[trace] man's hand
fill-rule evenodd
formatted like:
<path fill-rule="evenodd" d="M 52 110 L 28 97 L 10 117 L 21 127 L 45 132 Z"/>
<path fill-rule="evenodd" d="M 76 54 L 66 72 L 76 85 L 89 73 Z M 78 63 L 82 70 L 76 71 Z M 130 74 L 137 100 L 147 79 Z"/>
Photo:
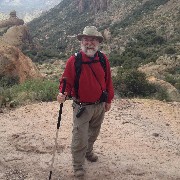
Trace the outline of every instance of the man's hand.
<path fill-rule="evenodd" d="M 57 101 L 60 103 L 64 103 L 66 99 L 67 93 L 66 91 L 64 94 L 60 93 L 57 95 Z"/>
<path fill-rule="evenodd" d="M 111 103 L 105 103 L 105 112 L 109 111 L 111 107 Z"/>

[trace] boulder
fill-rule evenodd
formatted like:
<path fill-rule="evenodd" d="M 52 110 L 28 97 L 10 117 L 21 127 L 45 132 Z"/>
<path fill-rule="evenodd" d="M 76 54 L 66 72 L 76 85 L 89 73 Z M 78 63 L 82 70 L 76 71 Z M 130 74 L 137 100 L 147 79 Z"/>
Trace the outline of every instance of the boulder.
<path fill-rule="evenodd" d="M 178 91 L 174 86 L 167 82 L 163 80 L 158 79 L 152 76 L 153 77 L 149 77 L 148 80 L 149 82 L 154 84 L 157 85 L 161 86 L 163 89 L 167 91 L 169 100 L 173 101 L 180 102 L 180 95 Z"/>
<path fill-rule="evenodd" d="M 155 76 L 156 78 L 163 79 L 168 72 L 168 71 L 172 69 L 180 66 L 180 55 L 173 56 L 169 56 L 165 55 L 166 56 L 161 56 L 155 61 L 157 62 L 152 62 L 142 66 L 137 69 L 142 72 L 143 72 L 148 76 Z"/>
<path fill-rule="evenodd" d="M 180 101 L 180 94 L 176 88 L 174 86 L 167 82 L 165 80 L 166 75 L 170 73 L 168 72 L 171 71 L 176 68 L 180 66 L 180 55 L 170 56 L 164 55 L 166 56 L 161 56 L 155 61 L 157 62 L 152 62 L 138 68 L 138 70 L 146 74 L 147 78 L 150 83 L 153 83 L 159 85 L 167 91 L 169 98 L 172 101 Z M 179 75 L 174 75 L 172 75 L 177 77 L 175 78 L 180 78 Z"/>
<path fill-rule="evenodd" d="M 110 28 L 106 29 L 105 28 L 103 35 L 104 35 L 104 39 L 107 40 L 107 41 L 111 39 L 111 33 L 109 29 Z"/>
<path fill-rule="evenodd" d="M 28 79 L 39 78 L 41 78 L 42 77 L 40 73 L 35 65 L 30 58 L 26 56 L 17 48 L 13 46 L 5 45 L 0 45 L 0 76 L 4 76 L 18 78 L 20 83 L 21 83 Z"/>
<path fill-rule="evenodd" d="M 22 25 L 18 26 L 14 26 L 8 29 L 6 33 L 5 32 L 1 38 L 3 42 L 4 40 L 4 42 L 9 44 L 10 45 L 15 46 L 21 48 L 24 44 L 28 44 L 31 43 L 31 39 L 30 34 L 26 25 Z"/>

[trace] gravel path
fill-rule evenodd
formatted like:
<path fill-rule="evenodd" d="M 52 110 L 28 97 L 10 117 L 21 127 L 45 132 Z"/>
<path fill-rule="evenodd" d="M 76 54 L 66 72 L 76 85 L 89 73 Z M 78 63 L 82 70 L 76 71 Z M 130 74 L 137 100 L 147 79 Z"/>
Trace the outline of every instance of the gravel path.
<path fill-rule="evenodd" d="M 129 100 L 125 99 L 120 100 L 115 99 L 112 105 L 111 111 L 107 112 L 100 134 L 94 148 L 99 157 L 99 161 L 95 163 L 91 163 L 86 161 L 85 165 L 86 173 L 85 180 L 176 180 L 180 180 L 180 103 L 169 103 L 152 100 L 133 99 Z M 48 103 L 40 103 L 27 105 L 10 111 L 6 110 L 0 114 L 0 180 L 43 180 L 48 179 L 56 130 L 59 106 L 57 102 L 50 102 Z M 62 119 L 59 134 L 57 152 L 55 158 L 52 180 L 73 180 L 74 179 L 71 163 L 71 155 L 70 151 L 72 124 L 72 115 L 71 100 L 64 103 Z"/>

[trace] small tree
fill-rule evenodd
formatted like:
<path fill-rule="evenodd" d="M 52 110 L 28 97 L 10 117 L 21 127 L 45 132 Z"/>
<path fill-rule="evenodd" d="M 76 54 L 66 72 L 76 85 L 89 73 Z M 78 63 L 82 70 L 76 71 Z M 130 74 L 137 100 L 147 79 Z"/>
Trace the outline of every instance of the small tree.
<path fill-rule="evenodd" d="M 129 70 L 127 70 L 123 72 L 123 70 L 118 71 L 118 75 L 114 78 L 114 82 L 116 89 L 120 95 L 128 97 L 139 96 L 144 96 L 142 97 L 148 96 L 156 91 L 155 87 L 146 80 L 146 75 L 143 73 L 137 70 L 133 69 Z"/>

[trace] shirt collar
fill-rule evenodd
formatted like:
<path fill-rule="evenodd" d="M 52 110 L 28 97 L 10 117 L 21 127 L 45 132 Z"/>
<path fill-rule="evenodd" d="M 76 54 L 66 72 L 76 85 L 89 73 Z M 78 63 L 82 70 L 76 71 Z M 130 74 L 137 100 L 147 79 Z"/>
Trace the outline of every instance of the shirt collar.
<path fill-rule="evenodd" d="M 80 54 L 81 52 L 82 56 L 83 61 L 97 60 L 99 60 L 98 53 L 96 52 L 94 56 L 95 57 L 88 57 L 81 49 Z"/>

